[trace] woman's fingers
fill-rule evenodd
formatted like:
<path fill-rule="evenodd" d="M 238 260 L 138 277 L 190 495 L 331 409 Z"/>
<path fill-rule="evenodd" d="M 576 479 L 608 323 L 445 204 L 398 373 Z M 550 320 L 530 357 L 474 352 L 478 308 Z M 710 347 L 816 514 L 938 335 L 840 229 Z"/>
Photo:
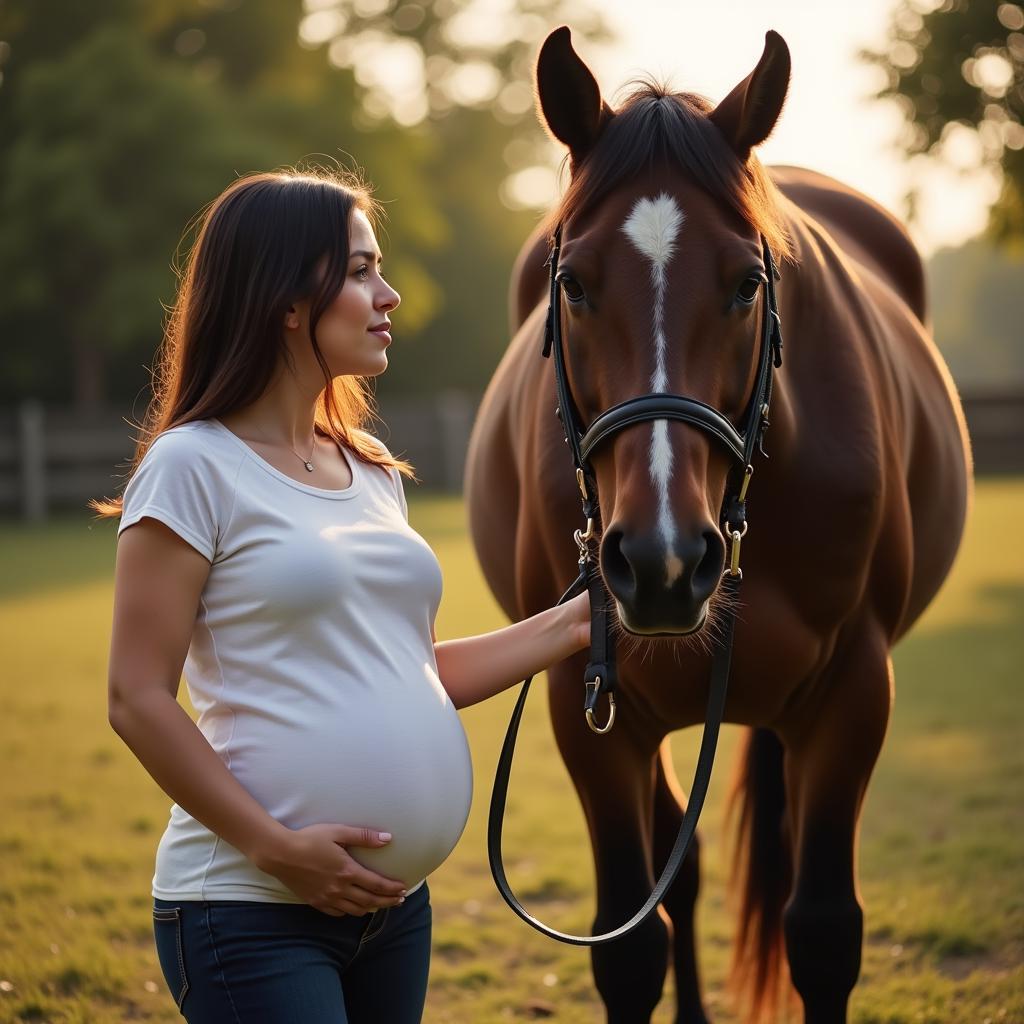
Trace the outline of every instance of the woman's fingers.
<path fill-rule="evenodd" d="M 272 873 L 301 898 L 327 913 L 361 915 L 401 903 L 407 889 L 406 883 L 377 873 L 356 861 L 344 844 L 379 848 L 388 845 L 379 832 L 366 828 L 327 823 L 308 826 L 294 832 L 295 839 L 286 849 L 286 854 Z"/>
<path fill-rule="evenodd" d="M 340 909 L 327 905 L 314 904 L 312 906 L 324 913 L 334 917 L 340 917 L 347 916 L 346 912 Z"/>
<path fill-rule="evenodd" d="M 334 918 L 343 918 L 343 916 L 350 915 L 356 918 L 403 903 L 405 897 L 383 898 L 363 889 L 352 887 L 342 895 L 341 894 L 326 898 L 313 904 L 316 908 L 330 914 Z"/>
<path fill-rule="evenodd" d="M 331 837 L 336 843 L 345 846 L 357 846 L 369 848 L 379 848 L 386 845 L 391 839 L 391 834 L 367 828 L 337 824 L 328 827 Z"/>
<path fill-rule="evenodd" d="M 359 913 L 368 913 L 385 908 L 398 905 L 404 901 L 404 897 L 383 897 L 353 884 L 347 888 L 341 899 L 351 906 L 357 908 Z"/>
<path fill-rule="evenodd" d="M 364 867 L 353 861 L 350 877 L 352 884 L 376 897 L 392 901 L 397 897 L 403 897 L 408 889 L 405 883 L 382 876 Z"/>
<path fill-rule="evenodd" d="M 384 876 L 365 868 L 352 857 L 350 868 L 350 875 L 352 882 L 371 892 L 383 897 L 394 897 L 404 895 L 407 887 L 404 882 Z M 391 838 L 390 834 L 369 829 L 338 824 L 331 826 L 331 839 L 351 857 L 346 848 L 350 846 L 377 848 L 387 845 Z"/>

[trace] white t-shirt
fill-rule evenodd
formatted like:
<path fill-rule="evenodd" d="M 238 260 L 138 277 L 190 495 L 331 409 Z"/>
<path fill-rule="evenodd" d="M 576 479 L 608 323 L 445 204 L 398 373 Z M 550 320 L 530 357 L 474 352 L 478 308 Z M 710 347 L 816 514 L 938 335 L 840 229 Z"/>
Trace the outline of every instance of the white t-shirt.
<path fill-rule="evenodd" d="M 471 803 L 472 771 L 467 741 L 456 711 L 438 677 L 430 629 L 443 591 L 440 567 L 428 544 L 409 526 L 400 474 L 364 463 L 345 450 L 353 483 L 341 491 L 309 486 L 280 472 L 216 419 L 191 422 L 163 432 L 153 442 L 127 486 L 118 534 L 147 515 L 166 524 L 211 562 L 184 667 L 189 696 L 198 713 L 198 727 L 232 773 L 274 819 L 293 829 L 316 823 L 338 823 L 392 832 L 393 840 L 383 849 L 349 848 L 357 861 L 414 888 L 447 858 L 462 833 Z M 243 900 L 298 903 L 300 898 L 175 804 L 157 852 L 153 896 L 174 900 Z"/>

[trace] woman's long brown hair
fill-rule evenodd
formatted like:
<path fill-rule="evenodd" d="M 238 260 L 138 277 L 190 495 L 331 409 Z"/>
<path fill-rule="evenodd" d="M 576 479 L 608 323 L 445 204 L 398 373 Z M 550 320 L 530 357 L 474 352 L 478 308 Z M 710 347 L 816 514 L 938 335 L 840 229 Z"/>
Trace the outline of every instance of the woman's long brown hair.
<path fill-rule="evenodd" d="M 362 209 L 374 223 L 381 213 L 365 182 L 353 173 L 319 170 L 259 173 L 238 179 L 199 215 L 198 235 L 185 264 L 175 304 L 170 313 L 153 372 L 153 396 L 142 424 L 128 478 L 133 474 L 155 438 L 168 429 L 192 421 L 224 416 L 255 401 L 267 388 L 280 359 L 288 357 L 281 328 L 287 309 L 297 300 L 310 298 L 310 339 L 326 383 L 315 408 L 315 426 L 368 463 L 413 474 L 408 463 L 389 456 L 361 431 L 374 415 L 367 379 L 348 375 L 333 378 L 316 340 L 316 325 L 345 282 L 349 255 L 349 226 L 352 209 Z M 122 497 L 91 500 L 87 505 L 102 518 L 121 515 Z M 316 266 L 325 258 L 326 268 L 319 274 Z"/>

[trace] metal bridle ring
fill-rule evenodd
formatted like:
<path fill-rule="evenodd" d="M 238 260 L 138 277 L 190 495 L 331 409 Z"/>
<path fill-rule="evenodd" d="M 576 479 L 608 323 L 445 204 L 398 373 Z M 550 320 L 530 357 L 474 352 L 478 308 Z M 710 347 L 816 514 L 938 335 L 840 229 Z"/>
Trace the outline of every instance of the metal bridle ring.
<path fill-rule="evenodd" d="M 614 724 L 616 716 L 616 705 L 614 694 L 610 691 L 608 692 L 609 702 L 609 715 L 608 720 L 603 727 L 597 725 L 592 708 L 585 708 L 585 714 L 588 725 L 593 732 L 600 735 L 605 734 L 610 731 Z M 595 692 L 599 689 L 601 680 L 600 676 L 597 676 L 593 682 L 586 685 L 595 687 Z"/>
<path fill-rule="evenodd" d="M 730 539 L 738 532 L 741 539 L 746 536 L 749 526 L 748 522 L 744 520 L 741 530 L 734 528 L 726 519 L 723 524 L 725 528 L 725 531 Z"/>

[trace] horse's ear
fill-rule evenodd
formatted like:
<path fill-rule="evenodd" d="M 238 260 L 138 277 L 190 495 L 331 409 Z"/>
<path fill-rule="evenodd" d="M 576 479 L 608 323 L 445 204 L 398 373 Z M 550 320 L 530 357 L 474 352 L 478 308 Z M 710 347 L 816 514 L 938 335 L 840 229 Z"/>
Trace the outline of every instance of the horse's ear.
<path fill-rule="evenodd" d="M 779 117 L 787 94 L 791 64 L 789 51 L 786 43 L 778 33 L 770 30 L 766 34 L 764 51 L 754 71 L 735 87 L 709 116 L 726 137 L 741 160 L 746 161 L 752 148 L 765 140 L 773 129 Z"/>
<path fill-rule="evenodd" d="M 552 135 L 569 148 L 573 167 L 577 165 L 591 148 L 608 118 L 614 115 L 612 110 L 602 99 L 599 86 L 590 70 L 573 49 L 569 26 L 560 26 L 547 37 L 540 50 L 536 71 L 536 90 L 542 117 Z"/>

